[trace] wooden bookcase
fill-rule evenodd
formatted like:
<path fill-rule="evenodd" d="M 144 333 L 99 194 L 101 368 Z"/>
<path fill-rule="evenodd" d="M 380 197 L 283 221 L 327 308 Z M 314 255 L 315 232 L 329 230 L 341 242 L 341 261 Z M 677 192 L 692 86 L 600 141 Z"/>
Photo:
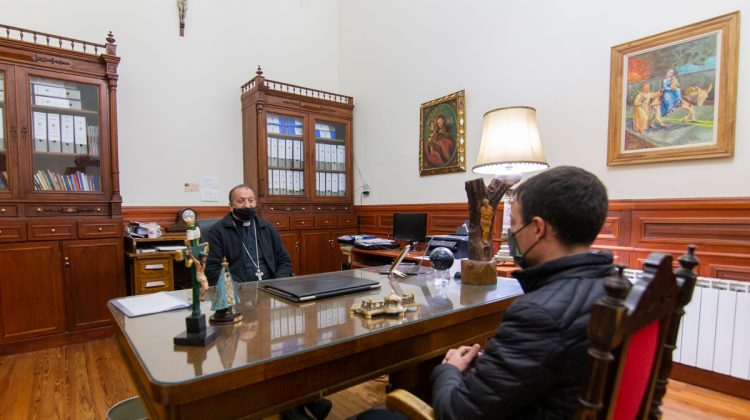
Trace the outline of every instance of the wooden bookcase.
<path fill-rule="evenodd" d="M 121 210 L 118 175 L 116 94 L 118 57 L 111 32 L 103 45 L 4 25 L 0 26 L 0 224 L 0 353 L 16 352 L 111 333 L 112 322 L 106 307 L 107 300 L 125 294 Z"/>
<path fill-rule="evenodd" d="M 258 197 L 261 216 L 273 223 L 279 231 L 292 258 L 296 275 L 339 270 L 344 259 L 337 242 L 337 236 L 357 232 L 357 220 L 353 214 L 352 189 L 352 124 L 353 98 L 346 96 L 269 80 L 265 78 L 259 66 L 254 78 L 242 86 L 243 166 L 245 183 L 251 186 Z"/>

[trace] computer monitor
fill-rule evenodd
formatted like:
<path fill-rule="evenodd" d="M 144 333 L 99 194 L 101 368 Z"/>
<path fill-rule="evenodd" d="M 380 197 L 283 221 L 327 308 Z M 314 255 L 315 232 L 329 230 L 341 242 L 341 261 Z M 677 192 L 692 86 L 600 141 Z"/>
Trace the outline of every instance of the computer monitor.
<path fill-rule="evenodd" d="M 393 231 L 394 239 L 412 243 L 425 242 L 426 237 L 427 213 L 393 213 Z"/>

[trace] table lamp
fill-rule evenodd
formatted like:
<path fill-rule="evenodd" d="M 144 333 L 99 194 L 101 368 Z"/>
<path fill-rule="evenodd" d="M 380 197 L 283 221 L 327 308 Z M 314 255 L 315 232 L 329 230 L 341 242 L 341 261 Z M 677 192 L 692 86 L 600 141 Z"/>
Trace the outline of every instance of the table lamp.
<path fill-rule="evenodd" d="M 544 155 L 537 123 L 535 108 L 526 106 L 516 106 L 495 109 L 484 113 L 482 134 L 478 157 L 476 162 L 472 169 L 473 173 L 495 175 L 495 179 L 502 182 L 510 188 L 519 182 L 523 173 L 543 170 L 549 167 Z M 510 197 L 507 193 L 503 199 L 504 205 L 504 214 L 501 232 L 501 246 L 495 257 L 495 261 L 502 262 L 512 261 L 507 244 L 507 232 L 510 227 Z"/>

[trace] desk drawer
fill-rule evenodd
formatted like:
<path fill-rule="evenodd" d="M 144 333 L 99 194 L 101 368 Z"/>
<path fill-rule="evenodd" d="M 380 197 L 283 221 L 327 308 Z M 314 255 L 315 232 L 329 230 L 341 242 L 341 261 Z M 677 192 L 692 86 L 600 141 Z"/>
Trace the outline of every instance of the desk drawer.
<path fill-rule="evenodd" d="M 0 217 L 13 217 L 18 216 L 18 207 L 15 205 L 3 205 L 1 206 L 0 207 Z"/>
<path fill-rule="evenodd" d="M 315 216 L 315 228 L 329 228 L 336 227 L 336 216 L 329 215 L 327 216 Z"/>
<path fill-rule="evenodd" d="M 338 217 L 338 227 L 356 227 L 357 225 L 357 217 L 353 215 L 341 215 L 339 216 Z"/>
<path fill-rule="evenodd" d="M 315 219 L 311 216 L 305 216 L 303 217 L 290 217 L 290 222 L 292 229 L 310 229 L 315 228 L 316 223 Z"/>
<path fill-rule="evenodd" d="M 173 290 L 173 277 L 171 275 L 151 276 L 145 276 L 137 277 L 135 282 L 134 293 L 137 294 L 141 294 L 154 293 L 164 291 L 169 291 Z"/>
<path fill-rule="evenodd" d="M 26 224 L 23 222 L 2 222 L 0 225 L 0 242 L 22 241 L 26 240 Z"/>
<path fill-rule="evenodd" d="M 54 240 L 75 239 L 75 226 L 74 222 L 58 221 L 37 221 L 33 222 L 29 222 L 28 229 L 28 234 L 29 240 Z"/>
<path fill-rule="evenodd" d="M 142 276 L 156 276 L 167 275 L 172 276 L 172 261 L 171 257 L 163 257 L 159 258 L 150 258 L 146 259 L 140 258 L 135 261 L 135 268 L 136 278 L 140 278 Z"/>
<path fill-rule="evenodd" d="M 103 222 L 78 222 L 78 234 L 80 239 L 112 237 L 118 237 L 122 235 L 120 223 L 101 221 Z"/>
<path fill-rule="evenodd" d="M 265 218 L 268 222 L 272 224 L 277 230 L 288 230 L 290 225 L 289 218 L 288 216 L 270 216 Z"/>

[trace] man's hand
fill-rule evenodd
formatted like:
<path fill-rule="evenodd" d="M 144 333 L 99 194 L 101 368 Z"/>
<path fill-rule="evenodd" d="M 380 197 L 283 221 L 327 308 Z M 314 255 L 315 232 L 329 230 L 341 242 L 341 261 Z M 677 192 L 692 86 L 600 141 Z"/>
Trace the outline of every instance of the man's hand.
<path fill-rule="evenodd" d="M 448 351 L 442 363 L 445 364 L 450 364 L 455 366 L 463 373 L 466 371 L 480 352 L 480 344 L 475 344 L 471 346 L 462 346 L 457 349 L 452 349 Z"/>

